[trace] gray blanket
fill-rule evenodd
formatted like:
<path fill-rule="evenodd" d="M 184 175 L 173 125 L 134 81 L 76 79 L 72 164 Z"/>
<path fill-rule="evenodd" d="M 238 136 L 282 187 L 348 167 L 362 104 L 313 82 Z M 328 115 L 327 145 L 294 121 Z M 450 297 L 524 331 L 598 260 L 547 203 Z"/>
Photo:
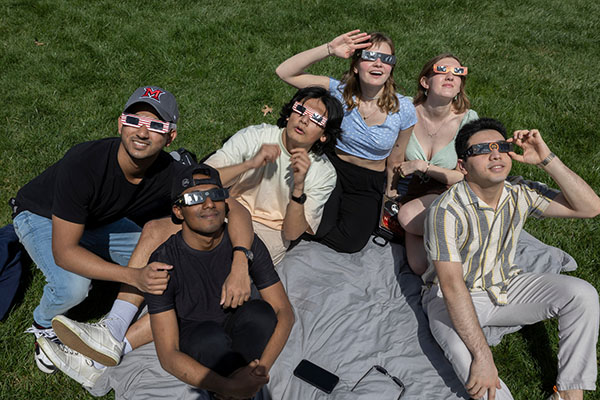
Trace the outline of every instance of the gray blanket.
<path fill-rule="evenodd" d="M 370 242 L 359 254 L 341 254 L 317 243 L 302 242 L 290 251 L 277 269 L 295 310 L 296 321 L 287 344 L 271 371 L 271 381 L 256 399 L 310 400 L 315 399 L 397 399 L 398 388 L 387 376 L 373 371 L 352 393 L 351 387 L 375 364 L 385 367 L 391 375 L 397 376 L 406 386 L 405 399 L 456 399 L 469 398 L 428 329 L 428 323 L 420 304 L 421 280 L 409 271 L 405 263 L 404 248 L 398 245 L 378 246 Z M 108 369 L 89 392 L 99 397 L 114 388 L 117 399 L 175 398 L 182 399 L 209 399 L 205 392 L 196 390 L 172 377 L 160 367 L 152 342 L 128 354 L 119 366 Z M 525 271 L 556 272 L 576 269 L 576 263 L 567 253 L 546 245 L 524 232 L 520 238 L 516 261 Z M 294 369 L 303 357 L 338 375 L 341 381 L 329 396 L 292 375 Z M 485 331 L 489 344 L 497 344 L 503 335 L 520 328 L 489 328 Z"/>

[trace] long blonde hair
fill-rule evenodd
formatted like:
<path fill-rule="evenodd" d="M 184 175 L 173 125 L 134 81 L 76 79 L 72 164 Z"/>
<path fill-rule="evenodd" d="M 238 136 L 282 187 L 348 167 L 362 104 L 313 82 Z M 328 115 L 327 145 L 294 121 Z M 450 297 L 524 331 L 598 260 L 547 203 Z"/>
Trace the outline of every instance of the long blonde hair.
<path fill-rule="evenodd" d="M 417 81 L 417 94 L 412 102 L 415 106 L 423 103 L 427 100 L 426 90 L 421 83 L 421 79 L 425 77 L 429 78 L 435 74 L 433 71 L 433 66 L 441 60 L 445 58 L 453 58 L 462 66 L 463 66 L 462 62 L 457 57 L 450 53 L 444 53 L 434 57 L 427 62 L 422 69 Z M 465 88 L 466 76 L 459 76 L 461 80 L 460 90 L 453 102 L 454 113 L 458 114 L 462 113 L 470 108 L 470 102 L 466 94 Z"/>
<path fill-rule="evenodd" d="M 354 71 L 357 65 L 361 60 L 361 51 L 355 51 L 352 58 L 349 70 L 344 73 L 341 82 L 346 85 L 343 92 L 343 98 L 349 110 L 359 105 L 354 100 L 354 96 L 360 98 L 361 93 L 360 82 L 358 76 Z M 390 75 L 384 85 L 384 90 L 377 102 L 378 107 L 382 109 L 385 113 L 397 112 L 399 108 L 399 102 L 396 93 L 396 84 L 393 77 L 394 68 L 393 65 Z M 395 55 L 395 48 L 392 40 L 385 34 L 378 32 L 372 32 L 369 40 L 373 45 L 383 43 L 390 45 L 392 55 Z"/>

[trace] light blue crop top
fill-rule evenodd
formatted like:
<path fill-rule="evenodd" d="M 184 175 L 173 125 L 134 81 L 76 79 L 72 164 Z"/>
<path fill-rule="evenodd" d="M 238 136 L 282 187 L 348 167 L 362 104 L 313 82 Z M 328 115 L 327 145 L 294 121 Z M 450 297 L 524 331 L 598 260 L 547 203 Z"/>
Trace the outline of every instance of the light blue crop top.
<path fill-rule="evenodd" d="M 397 94 L 399 102 L 399 110 L 395 113 L 389 113 L 384 123 L 380 125 L 368 126 L 360 114 L 356 106 L 349 112 L 343 98 L 343 92 L 345 85 L 330 77 L 329 86 L 330 93 L 342 103 L 344 111 L 344 117 L 341 125 L 343 132 L 337 142 L 336 147 L 346 153 L 369 160 L 381 160 L 387 158 L 391 151 L 398 136 L 399 131 L 409 128 L 417 122 L 416 112 L 411 100 L 407 97 Z"/>
<path fill-rule="evenodd" d="M 478 114 L 473 110 L 468 109 L 465 114 L 452 140 L 445 146 L 433 155 L 431 159 L 427 160 L 426 156 L 413 131 L 406 149 L 405 156 L 405 160 L 422 160 L 427 161 L 436 166 L 452 170 L 456 168 L 457 162 L 457 156 L 455 148 L 455 140 L 459 130 L 467 123 L 478 118 Z"/>

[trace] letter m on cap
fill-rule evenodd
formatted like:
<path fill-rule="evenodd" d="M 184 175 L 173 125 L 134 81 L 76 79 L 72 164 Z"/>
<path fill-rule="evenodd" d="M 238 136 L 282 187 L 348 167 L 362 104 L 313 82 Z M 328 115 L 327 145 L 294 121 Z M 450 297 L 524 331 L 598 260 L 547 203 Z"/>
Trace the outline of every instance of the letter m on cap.
<path fill-rule="evenodd" d="M 164 93 L 162 90 L 158 89 L 153 89 L 149 87 L 145 88 L 145 93 L 140 97 L 147 97 L 152 98 L 157 101 L 160 102 L 160 96 Z"/>

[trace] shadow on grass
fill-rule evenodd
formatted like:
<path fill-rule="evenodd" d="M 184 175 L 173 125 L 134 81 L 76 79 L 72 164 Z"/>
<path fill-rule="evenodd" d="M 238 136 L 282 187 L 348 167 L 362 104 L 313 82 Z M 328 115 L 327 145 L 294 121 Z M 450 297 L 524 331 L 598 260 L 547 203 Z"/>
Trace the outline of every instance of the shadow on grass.
<path fill-rule="evenodd" d="M 109 312 L 116 297 L 119 291 L 120 283 L 94 280 L 91 288 L 86 299 L 67 313 L 69 317 L 77 321 L 88 321 L 93 319 L 97 319 Z M 23 304 L 28 290 L 34 280 L 34 273 L 37 268 L 24 250 L 21 257 L 22 269 L 18 288 L 11 304 L 10 310 L 1 322 L 6 320 L 12 312 Z"/>
<path fill-rule="evenodd" d="M 87 297 L 83 302 L 68 311 L 68 317 L 77 321 L 88 321 L 98 319 L 109 312 L 116 297 L 119 291 L 120 283 L 105 281 L 98 281 L 94 280 L 92 283 L 92 287 Z"/>
<path fill-rule="evenodd" d="M 541 373 L 541 389 L 549 394 L 553 392 L 553 386 L 555 385 L 557 374 L 557 367 L 556 354 L 551 345 L 548 333 L 544 322 L 538 322 L 536 324 L 525 326 L 519 331 L 527 346 L 529 354 L 539 365 Z"/>

